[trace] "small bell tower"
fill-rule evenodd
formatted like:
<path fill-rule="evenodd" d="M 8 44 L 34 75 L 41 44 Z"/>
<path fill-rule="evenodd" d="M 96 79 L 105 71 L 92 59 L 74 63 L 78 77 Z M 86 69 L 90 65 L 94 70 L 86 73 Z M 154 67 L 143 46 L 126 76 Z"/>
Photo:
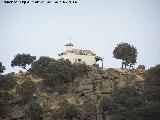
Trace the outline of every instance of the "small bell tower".
<path fill-rule="evenodd" d="M 65 45 L 63 46 L 65 46 L 67 51 L 74 49 L 74 45 L 70 42 Z"/>

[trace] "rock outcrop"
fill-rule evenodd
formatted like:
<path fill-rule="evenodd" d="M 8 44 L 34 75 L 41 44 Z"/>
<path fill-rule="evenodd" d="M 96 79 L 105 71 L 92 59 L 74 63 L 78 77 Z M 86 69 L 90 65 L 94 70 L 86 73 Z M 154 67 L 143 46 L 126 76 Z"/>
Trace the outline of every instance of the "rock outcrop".
<path fill-rule="evenodd" d="M 98 69 L 93 67 L 91 71 L 86 75 L 81 77 L 77 77 L 74 81 L 69 84 L 68 89 L 66 89 L 64 93 L 59 94 L 58 92 L 54 92 L 48 88 L 44 87 L 43 84 L 42 79 L 32 77 L 31 75 L 25 75 L 24 73 L 20 73 L 15 75 L 18 83 L 20 84 L 25 79 L 29 78 L 37 84 L 38 90 L 36 94 L 35 93 L 36 100 L 35 101 L 39 103 L 44 109 L 45 107 L 45 112 L 43 116 L 44 120 L 52 120 L 52 112 L 50 111 L 55 110 L 60 108 L 60 107 L 59 103 L 65 99 L 66 100 L 71 104 L 73 104 L 77 106 L 78 107 L 82 107 L 86 101 L 90 101 L 95 104 L 97 110 L 96 112 L 97 116 L 96 120 L 102 120 L 101 110 L 99 107 L 99 103 L 103 97 L 109 94 L 116 89 L 120 87 L 122 87 L 126 85 L 132 85 L 134 84 L 141 89 L 143 82 L 145 73 L 145 69 L 144 68 L 142 73 L 138 75 L 136 70 L 116 69 L 111 68 L 107 69 L 103 69 L 103 70 L 99 68 Z M 8 113 L 8 116 L 4 119 L 7 120 L 23 120 L 26 114 L 26 112 L 27 106 L 23 105 L 18 105 L 18 100 L 13 100 L 11 103 L 13 107 L 12 108 Z M 109 116 L 105 119 L 109 120 Z M 16 97 L 16 93 L 14 93 L 15 95 Z"/>

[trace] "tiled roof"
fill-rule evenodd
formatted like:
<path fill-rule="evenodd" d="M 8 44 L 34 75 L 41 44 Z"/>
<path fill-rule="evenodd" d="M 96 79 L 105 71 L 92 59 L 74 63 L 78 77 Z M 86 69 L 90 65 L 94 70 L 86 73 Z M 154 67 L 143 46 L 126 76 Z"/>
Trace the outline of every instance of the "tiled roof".
<path fill-rule="evenodd" d="M 73 50 L 69 50 L 61 53 L 60 55 L 67 55 L 69 53 L 74 53 L 76 55 L 86 55 L 95 56 L 96 54 L 89 50 L 85 50 L 75 49 L 71 49 Z"/>
<path fill-rule="evenodd" d="M 71 43 L 68 43 L 64 46 L 72 46 L 74 45 L 70 42 Z"/>

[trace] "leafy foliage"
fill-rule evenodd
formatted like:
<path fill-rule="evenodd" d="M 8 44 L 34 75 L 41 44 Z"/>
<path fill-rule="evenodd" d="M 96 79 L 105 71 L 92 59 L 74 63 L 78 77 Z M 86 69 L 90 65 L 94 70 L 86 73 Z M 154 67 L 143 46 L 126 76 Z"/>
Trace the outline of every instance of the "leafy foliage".
<path fill-rule="evenodd" d="M 144 119 L 145 120 L 159 120 L 160 118 L 160 102 L 158 101 L 153 101 L 155 100 L 151 101 L 147 101 L 146 105 L 144 107 L 144 113 L 143 111 L 144 115 L 143 113 Z"/>
<path fill-rule="evenodd" d="M 12 67 L 16 66 L 23 67 L 21 68 L 26 69 L 26 65 L 29 65 L 34 62 L 35 59 L 36 61 L 36 57 L 34 56 L 29 55 L 31 54 L 26 54 L 22 53 L 24 54 L 17 54 L 12 61 L 11 64 Z"/>
<path fill-rule="evenodd" d="M 74 119 L 79 120 L 80 120 L 80 112 L 75 105 L 71 104 L 66 101 L 65 101 L 61 103 L 60 114 L 61 112 L 62 118 L 64 120 L 64 119 L 67 120 L 76 120 Z"/>
<path fill-rule="evenodd" d="M 81 119 L 81 115 L 80 112 L 82 112 L 78 109 L 79 108 L 74 105 L 75 104 L 70 104 L 67 100 L 63 100 L 60 104 L 60 108 L 56 110 L 52 111 L 51 116 L 50 114 L 51 119 L 55 120 L 84 120 L 82 119 Z"/>
<path fill-rule="evenodd" d="M 125 67 L 129 65 L 130 66 L 134 65 L 136 63 L 137 55 L 138 54 L 137 50 L 134 46 L 127 43 L 123 43 L 123 42 L 119 44 L 118 43 L 117 48 L 116 46 L 113 52 L 113 57 L 117 59 L 121 59 L 125 65 Z M 122 66 L 123 68 L 123 65 Z"/>
<path fill-rule="evenodd" d="M 151 67 L 148 71 L 145 81 L 147 89 L 151 89 L 156 90 L 154 92 L 158 91 L 157 92 L 160 90 L 160 64 L 158 65 L 154 66 L 156 67 Z M 160 96 L 155 96 L 158 97 L 160 98 Z"/>
<path fill-rule="evenodd" d="M 26 117 L 27 119 L 34 120 L 43 120 L 43 115 L 42 117 L 43 109 L 38 103 L 30 103 L 28 107 L 28 111 Z"/>
<path fill-rule="evenodd" d="M 27 102 L 28 102 L 32 99 L 33 95 L 37 90 L 37 86 L 36 85 L 33 81 L 29 80 L 24 81 L 20 86 L 19 84 L 16 88 L 17 93 L 22 96 L 22 101 L 26 103 Z"/>
<path fill-rule="evenodd" d="M 112 98 L 108 96 L 106 97 L 104 97 L 101 102 L 100 104 L 100 108 L 101 107 L 103 112 L 107 111 L 109 113 L 107 114 L 111 114 L 115 111 L 113 110 L 116 110 L 117 107 L 115 103 L 114 105 Z"/>
<path fill-rule="evenodd" d="M 0 116 L 6 116 L 7 112 L 8 112 L 8 108 L 9 102 L 13 97 L 9 92 L 10 91 L 3 90 L 5 91 L 0 90 Z"/>
<path fill-rule="evenodd" d="M 104 113 L 105 112 L 107 111 L 108 114 L 111 115 L 113 120 L 129 120 L 142 119 L 143 117 L 142 115 L 141 117 L 141 112 L 143 112 L 142 107 L 144 102 L 143 97 L 139 94 L 135 88 L 131 87 L 126 87 L 118 89 L 116 91 L 112 93 L 111 97 L 105 98 L 102 100 L 101 105 Z"/>
<path fill-rule="evenodd" d="M 8 102 L 12 97 L 9 93 L 8 91 L 0 91 L 0 105 L 1 107 L 5 105 L 7 105 Z M 0 109 L 0 111 L 1 111 L 1 110 Z"/>
<path fill-rule="evenodd" d="M 5 69 L 5 66 L 2 65 L 2 62 L 0 62 L 0 73 L 3 73 Z"/>
<path fill-rule="evenodd" d="M 10 92 L 10 90 L 12 90 L 16 84 L 15 80 L 13 76 L 4 75 L 0 75 L 0 115 L 3 114 L 4 116 L 7 110 L 4 109 L 7 107 L 7 106 L 9 102 L 9 99 L 10 101 L 13 97 Z"/>
<path fill-rule="evenodd" d="M 42 78 L 47 78 L 50 74 L 49 75 L 51 67 L 49 66 L 56 62 L 56 60 L 55 59 L 43 56 L 41 56 L 38 60 L 33 63 L 32 64 L 30 70 L 29 68 L 29 72 L 33 75 L 36 75 Z"/>
<path fill-rule="evenodd" d="M 93 102 L 88 101 L 86 102 L 85 103 L 82 110 L 81 116 L 81 120 L 92 120 L 96 119 L 97 114 L 96 116 L 97 113 L 95 104 L 93 104 Z"/>
<path fill-rule="evenodd" d="M 58 110 L 54 110 L 52 113 L 52 119 L 59 120 L 95 120 L 96 118 L 96 113 L 97 115 L 96 108 L 95 104 L 89 101 L 86 101 L 84 105 L 80 108 L 74 105 L 75 104 L 71 104 L 66 100 L 64 100 L 64 101 L 60 103 L 60 108 Z"/>
<path fill-rule="evenodd" d="M 102 101 L 101 102 L 101 107 L 103 111 L 104 119 L 105 117 L 106 113 L 111 116 L 111 119 L 114 120 L 159 120 L 160 118 L 160 74 L 160 65 L 156 65 L 156 66 L 149 69 L 147 73 L 147 75 L 144 82 L 145 82 L 145 87 L 143 90 L 139 91 L 133 86 L 132 87 L 126 86 L 127 87 L 117 89 L 111 93 L 110 97 L 104 97 Z"/>
<path fill-rule="evenodd" d="M 156 65 L 156 66 L 149 69 L 145 80 L 145 86 L 144 93 L 146 102 L 145 109 L 145 119 L 148 120 L 159 120 L 160 118 L 160 64 L 158 65 Z"/>
<path fill-rule="evenodd" d="M 12 89 L 13 89 L 13 88 L 16 84 L 15 78 L 13 76 L 5 75 L 0 75 L 0 90 L 4 90 L 8 91 Z"/>
<path fill-rule="evenodd" d="M 52 58 L 41 56 L 37 61 L 32 64 L 31 69 L 29 69 L 29 71 L 32 75 L 36 75 L 44 79 L 44 84 L 55 89 L 62 90 L 63 88 L 65 91 L 68 83 L 73 81 L 75 77 L 84 75 L 85 73 L 86 75 L 89 70 L 89 67 L 87 65 L 83 64 L 71 64 L 71 62 L 67 60 L 63 60 L 63 59 L 56 60 Z"/>
<path fill-rule="evenodd" d="M 139 91 L 133 86 L 128 86 L 121 88 L 114 89 L 111 94 L 103 98 L 100 104 L 102 111 L 103 119 L 106 119 L 106 116 L 108 116 L 113 120 L 159 120 L 160 118 L 160 64 L 156 66 L 149 69 L 146 76 L 144 90 Z M 44 79 L 45 85 L 53 88 L 57 90 L 62 91 L 60 90 L 66 91 L 68 84 L 74 80 L 78 76 L 82 76 L 88 73 L 90 69 L 87 65 L 83 64 L 71 64 L 71 62 L 67 60 L 60 59 L 56 60 L 52 58 L 42 56 L 38 60 L 34 62 L 35 58 L 34 57 L 29 55 L 26 59 L 23 54 L 18 54 L 12 62 L 12 67 L 19 66 L 25 69 L 27 64 L 32 64 L 31 68 L 28 71 L 33 75 L 39 76 Z M 97 114 L 97 109 L 95 105 L 90 101 L 86 102 L 82 108 L 80 109 L 76 106 L 65 101 L 60 104 L 60 109 L 54 112 L 52 116 L 50 116 L 54 119 L 63 120 L 92 120 L 96 118 Z M 43 110 L 41 106 L 37 103 L 32 103 L 34 93 L 36 93 L 37 87 L 35 83 L 29 79 L 27 79 L 21 84 L 17 85 L 16 90 L 18 94 L 22 97 L 23 102 L 29 103 L 27 114 L 27 119 L 36 120 L 42 120 Z M 14 97 L 11 95 L 11 91 L 14 87 L 17 84 L 13 75 L 0 75 L 0 116 L 6 112 L 4 108 L 8 106 L 10 100 Z M 132 64 L 136 63 L 137 51 L 135 47 L 125 43 L 121 43 L 122 45 L 119 44 L 115 49 L 115 58 L 120 59 L 128 65 L 132 65 Z M 104 72 L 107 73 L 107 77 L 110 79 L 115 79 L 119 78 L 120 73 L 113 69 L 109 69 Z M 0 61 L 0 72 L 2 73 L 5 68 Z M 130 75 L 126 77 L 132 80 L 134 76 Z M 30 56 L 32 60 L 27 58 Z M 140 66 L 143 68 L 144 70 L 144 66 Z M 126 53 L 124 49 L 126 49 Z M 117 55 L 121 53 L 121 55 Z"/>
<path fill-rule="evenodd" d="M 145 86 L 146 84 L 145 89 L 145 95 L 147 100 L 155 100 L 153 101 L 158 100 L 160 100 L 160 64 L 156 66 L 149 69 L 147 73 L 147 75 L 145 81 Z"/>

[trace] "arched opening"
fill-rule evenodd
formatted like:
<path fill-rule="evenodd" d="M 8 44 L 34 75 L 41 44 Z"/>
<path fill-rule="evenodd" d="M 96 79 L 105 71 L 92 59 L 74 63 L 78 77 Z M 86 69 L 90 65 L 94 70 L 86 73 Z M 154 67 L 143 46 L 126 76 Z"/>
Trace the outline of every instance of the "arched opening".
<path fill-rule="evenodd" d="M 101 61 L 102 69 L 103 67 L 103 58 L 98 56 L 95 57 L 96 61 L 96 62 Z"/>

